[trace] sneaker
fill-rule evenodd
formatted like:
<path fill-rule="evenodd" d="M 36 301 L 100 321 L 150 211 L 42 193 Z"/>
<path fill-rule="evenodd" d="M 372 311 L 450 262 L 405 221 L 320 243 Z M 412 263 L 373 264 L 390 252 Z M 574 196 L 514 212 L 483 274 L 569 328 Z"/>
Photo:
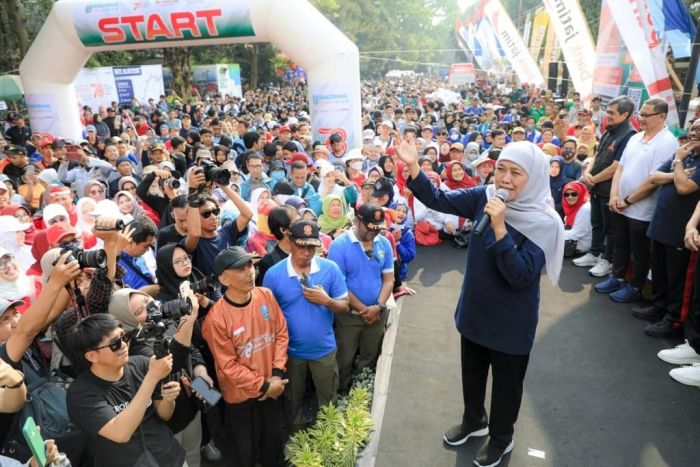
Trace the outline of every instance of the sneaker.
<path fill-rule="evenodd" d="M 663 319 L 655 323 L 647 326 L 644 331 L 646 334 L 652 337 L 668 338 L 681 337 L 682 331 L 680 324 L 668 319 Z"/>
<path fill-rule="evenodd" d="M 595 277 L 604 277 L 612 273 L 612 264 L 608 261 L 602 258 L 587 272 L 591 275 Z"/>
<path fill-rule="evenodd" d="M 573 264 L 578 267 L 591 267 L 595 266 L 598 262 L 601 256 L 596 256 L 589 252 L 582 256 L 578 258 L 572 260 Z"/>
<path fill-rule="evenodd" d="M 653 322 L 657 322 L 663 318 L 667 311 L 652 304 L 642 304 L 632 307 L 632 315 L 637 318 L 640 319 Z"/>
<path fill-rule="evenodd" d="M 512 451 L 513 447 L 513 441 L 511 440 L 507 446 L 494 443 L 491 439 L 479 450 L 473 464 L 479 467 L 494 467 L 498 465 L 503 457 L 504 456 Z"/>
<path fill-rule="evenodd" d="M 464 444 L 471 437 L 479 437 L 488 435 L 488 425 L 478 428 L 473 427 L 465 429 L 461 423 L 449 429 L 443 436 L 444 442 L 451 446 L 458 446 Z"/>
<path fill-rule="evenodd" d="M 610 276 L 609 278 L 599 283 L 594 286 L 595 291 L 602 294 L 609 294 L 616 291 L 624 286 L 625 284 L 623 280 Z"/>
<path fill-rule="evenodd" d="M 662 361 L 672 364 L 681 365 L 691 365 L 696 363 L 700 363 L 700 355 L 686 342 L 679 345 L 672 349 L 661 350 L 657 355 Z"/>
<path fill-rule="evenodd" d="M 616 302 L 621 303 L 629 303 L 640 299 L 641 295 L 640 290 L 636 288 L 629 284 L 624 284 L 624 286 L 609 295 L 610 299 Z"/>
<path fill-rule="evenodd" d="M 210 462 L 216 463 L 221 462 L 223 457 L 221 452 L 215 445 L 213 440 L 211 440 L 203 446 L 202 445 L 201 451 L 204 457 Z"/>
<path fill-rule="evenodd" d="M 700 387 L 700 363 L 696 363 L 691 366 L 686 366 L 670 370 L 669 375 L 675 380 L 681 383 L 686 385 Z"/>

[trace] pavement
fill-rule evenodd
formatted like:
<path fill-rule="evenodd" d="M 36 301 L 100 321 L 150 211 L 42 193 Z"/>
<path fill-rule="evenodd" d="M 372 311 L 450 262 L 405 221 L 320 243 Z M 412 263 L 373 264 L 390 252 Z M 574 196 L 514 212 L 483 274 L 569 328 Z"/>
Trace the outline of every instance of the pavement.
<path fill-rule="evenodd" d="M 525 395 L 515 431 L 513 453 L 503 459 L 502 466 L 637 466 L 648 467 L 700 465 L 700 390 L 674 382 L 667 374 L 672 367 L 656 358 L 657 351 L 677 345 L 681 341 L 650 338 L 642 332 L 646 323 L 632 317 L 630 305 L 617 304 L 596 293 L 592 287 L 598 279 L 588 276 L 585 268 L 576 268 L 567 260 L 557 289 L 552 287 L 546 276 L 542 278 L 540 320 L 525 382 Z M 453 314 L 463 278 L 466 251 L 445 244 L 435 247 L 419 248 L 417 258 L 410 266 L 409 285 L 419 293 L 404 300 L 394 348 L 386 405 L 378 440 L 376 467 L 469 466 L 486 438 L 475 439 L 456 449 L 442 444 L 443 431 L 460 421 L 462 413 L 459 337 L 454 325 Z"/>

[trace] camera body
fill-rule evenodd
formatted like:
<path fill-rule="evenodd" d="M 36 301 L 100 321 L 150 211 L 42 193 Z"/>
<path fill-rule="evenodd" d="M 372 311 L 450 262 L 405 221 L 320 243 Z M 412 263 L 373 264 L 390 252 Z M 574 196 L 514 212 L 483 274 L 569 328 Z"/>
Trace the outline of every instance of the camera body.
<path fill-rule="evenodd" d="M 214 276 L 208 276 L 198 280 L 190 283 L 191 290 L 195 293 L 204 294 L 213 293 L 216 289 L 216 282 Z"/>
<path fill-rule="evenodd" d="M 207 159 L 202 159 L 199 164 L 199 166 L 203 171 L 205 178 L 207 182 L 214 182 L 220 185 L 229 185 L 231 176 L 230 172 L 226 169 L 218 167 L 211 161 Z"/>
<path fill-rule="evenodd" d="M 159 179 L 158 183 L 161 188 L 165 188 L 166 187 L 173 190 L 177 190 L 180 188 L 181 184 L 179 179 L 175 178 L 169 178 L 165 179 Z"/>
<path fill-rule="evenodd" d="M 74 261 L 77 260 L 81 269 L 86 268 L 107 268 L 107 255 L 104 249 L 86 251 L 76 244 L 66 244 L 61 247 L 60 256 L 70 251 L 70 255 L 66 258 L 66 262 Z"/>

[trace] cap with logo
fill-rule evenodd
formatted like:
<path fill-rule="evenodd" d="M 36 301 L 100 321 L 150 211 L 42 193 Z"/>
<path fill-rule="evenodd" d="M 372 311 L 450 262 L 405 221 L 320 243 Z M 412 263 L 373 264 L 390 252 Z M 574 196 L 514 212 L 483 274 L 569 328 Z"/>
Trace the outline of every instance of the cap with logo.
<path fill-rule="evenodd" d="M 367 228 L 371 230 L 381 230 L 386 228 L 384 209 L 377 204 L 369 203 L 364 203 L 357 211 L 356 215 Z"/>
<path fill-rule="evenodd" d="M 290 240 L 299 246 L 313 246 L 317 247 L 321 246 L 320 233 L 318 225 L 314 222 L 306 220 L 299 220 L 292 225 L 290 231 Z"/>
<path fill-rule="evenodd" d="M 393 185 L 391 181 L 385 177 L 377 179 L 374 185 L 374 189 L 372 195 L 372 196 L 376 197 L 380 197 L 386 195 L 390 195 L 393 189 Z"/>

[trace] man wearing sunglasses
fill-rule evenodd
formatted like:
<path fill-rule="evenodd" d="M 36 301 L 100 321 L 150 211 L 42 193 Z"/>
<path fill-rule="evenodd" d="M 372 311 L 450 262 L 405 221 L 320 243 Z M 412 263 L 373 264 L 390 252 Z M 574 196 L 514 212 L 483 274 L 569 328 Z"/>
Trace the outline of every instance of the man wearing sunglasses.
<path fill-rule="evenodd" d="M 84 371 L 76 378 L 67 391 L 67 405 L 70 418 L 88 436 L 88 446 L 95 458 L 97 465 L 106 466 L 139 465 L 182 466 L 185 459 L 184 451 L 164 422 L 170 419 L 175 409 L 175 401 L 180 391 L 180 384 L 176 382 L 161 383 L 163 379 L 170 374 L 173 364 L 172 354 L 159 359 L 136 356 L 129 357 L 129 343 L 131 336 L 121 328 L 118 321 L 108 314 L 95 314 L 84 319 L 71 329 L 67 343 L 70 354 L 82 359 L 89 369 Z"/>
<path fill-rule="evenodd" d="M 240 213 L 235 220 L 220 228 L 221 224 L 220 219 L 221 210 L 215 199 L 210 196 L 190 195 L 188 202 L 189 208 L 187 214 L 188 228 L 186 237 L 183 243 L 185 247 L 193 256 L 194 265 L 205 275 L 215 274 L 214 265 L 214 259 L 219 252 L 227 248 L 239 245 L 244 241 L 247 234 L 247 227 L 253 215 L 249 205 L 234 191 L 227 185 L 212 184 L 216 187 L 219 187 L 233 203 Z"/>

